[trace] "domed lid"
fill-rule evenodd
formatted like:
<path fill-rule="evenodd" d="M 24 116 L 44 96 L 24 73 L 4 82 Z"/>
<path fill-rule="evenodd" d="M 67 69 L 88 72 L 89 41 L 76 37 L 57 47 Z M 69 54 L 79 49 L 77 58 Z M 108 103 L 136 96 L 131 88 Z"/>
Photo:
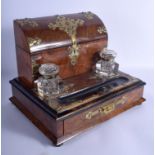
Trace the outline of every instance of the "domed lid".
<path fill-rule="evenodd" d="M 103 39 L 107 40 L 107 32 L 105 27 L 103 23 L 99 17 L 93 13 L 91 12 L 84 12 L 80 13 L 63 15 L 47 16 L 49 17 L 32 18 L 18 19 L 14 21 L 14 25 L 16 42 L 17 46 L 23 49 L 28 52 L 33 53 L 39 51 L 67 46 L 70 46 L 75 39 L 77 43 L 81 43 L 90 41 L 94 41 L 99 39 Z"/>

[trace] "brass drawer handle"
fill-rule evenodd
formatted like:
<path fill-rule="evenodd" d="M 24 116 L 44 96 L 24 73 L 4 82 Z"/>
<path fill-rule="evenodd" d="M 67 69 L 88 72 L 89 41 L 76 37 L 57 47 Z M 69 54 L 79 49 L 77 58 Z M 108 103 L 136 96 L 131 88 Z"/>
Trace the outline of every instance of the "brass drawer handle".
<path fill-rule="evenodd" d="M 107 114 L 111 112 L 115 109 L 115 105 L 113 104 L 111 104 L 100 108 L 99 111 L 101 113 Z"/>
<path fill-rule="evenodd" d="M 85 116 L 86 119 L 90 119 L 94 116 L 100 114 L 108 114 L 113 111 L 115 110 L 116 106 L 121 104 L 125 104 L 126 100 L 126 97 L 122 97 L 121 99 L 114 101 L 110 104 L 108 105 L 104 105 L 98 108 L 97 110 L 88 112 Z"/>

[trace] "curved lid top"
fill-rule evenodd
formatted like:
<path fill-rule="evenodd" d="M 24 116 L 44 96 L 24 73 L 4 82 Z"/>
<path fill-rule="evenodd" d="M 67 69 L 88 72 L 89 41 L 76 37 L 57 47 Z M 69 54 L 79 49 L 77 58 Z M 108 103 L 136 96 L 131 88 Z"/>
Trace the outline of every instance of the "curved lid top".
<path fill-rule="evenodd" d="M 60 16 L 58 15 L 46 17 L 36 18 L 28 18 L 17 20 L 14 21 L 15 36 L 16 40 L 16 45 L 25 50 L 32 53 L 33 52 L 40 51 L 46 49 L 58 48 L 59 47 L 71 45 L 74 42 L 81 43 L 104 38 L 107 39 L 107 32 L 105 27 L 103 23 L 98 16 L 90 12 L 84 12 L 80 13 L 74 14 L 69 14 Z"/>

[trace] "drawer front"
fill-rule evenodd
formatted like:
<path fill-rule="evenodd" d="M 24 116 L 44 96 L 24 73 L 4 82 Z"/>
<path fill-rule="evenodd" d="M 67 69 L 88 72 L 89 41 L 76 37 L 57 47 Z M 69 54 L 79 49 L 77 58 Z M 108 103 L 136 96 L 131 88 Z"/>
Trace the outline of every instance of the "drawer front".
<path fill-rule="evenodd" d="M 73 117 L 64 120 L 64 135 L 76 134 L 76 133 L 80 132 L 85 129 L 89 128 L 104 121 L 109 119 L 118 114 L 126 110 L 139 103 L 140 99 L 142 98 L 143 92 L 143 87 L 141 87 L 124 94 L 120 96 L 118 96 L 106 102 L 102 103 L 101 104 L 86 111 L 73 116 Z"/>

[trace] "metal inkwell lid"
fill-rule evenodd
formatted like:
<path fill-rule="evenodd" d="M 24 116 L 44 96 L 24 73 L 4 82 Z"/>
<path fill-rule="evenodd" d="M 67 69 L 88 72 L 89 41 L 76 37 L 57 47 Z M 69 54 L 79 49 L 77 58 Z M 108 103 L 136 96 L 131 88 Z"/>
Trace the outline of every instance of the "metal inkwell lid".
<path fill-rule="evenodd" d="M 52 77 L 58 74 L 59 72 L 59 66 L 55 65 L 57 64 L 47 63 L 49 64 L 42 64 L 39 68 L 39 73 L 44 76 L 48 77 Z"/>
<path fill-rule="evenodd" d="M 104 48 L 100 53 L 100 57 L 104 60 L 109 61 L 110 60 L 114 60 L 117 55 L 115 51 L 107 49 L 108 48 Z"/>

